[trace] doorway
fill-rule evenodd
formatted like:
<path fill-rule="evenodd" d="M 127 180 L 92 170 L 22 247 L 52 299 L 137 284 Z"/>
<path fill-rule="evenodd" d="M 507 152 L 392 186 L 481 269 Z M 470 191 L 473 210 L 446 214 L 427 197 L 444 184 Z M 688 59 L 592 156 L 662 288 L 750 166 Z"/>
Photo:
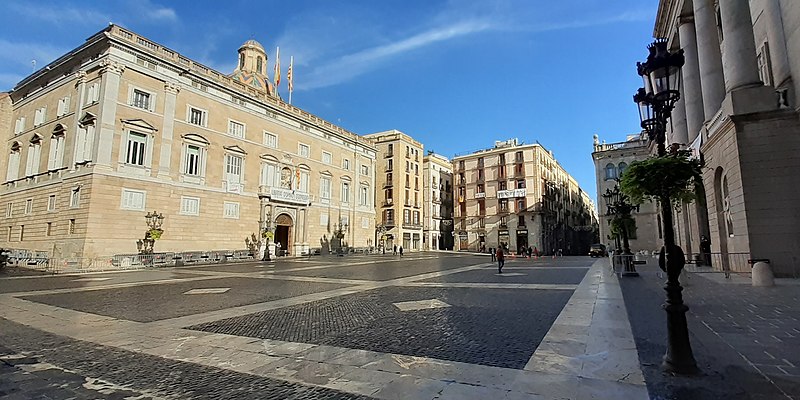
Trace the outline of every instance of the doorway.
<path fill-rule="evenodd" d="M 280 250 L 277 254 L 280 256 L 292 255 L 292 248 L 293 244 L 292 237 L 292 228 L 293 224 L 290 216 L 286 214 L 282 214 L 276 219 L 275 240 L 276 245 L 280 243 Z"/>

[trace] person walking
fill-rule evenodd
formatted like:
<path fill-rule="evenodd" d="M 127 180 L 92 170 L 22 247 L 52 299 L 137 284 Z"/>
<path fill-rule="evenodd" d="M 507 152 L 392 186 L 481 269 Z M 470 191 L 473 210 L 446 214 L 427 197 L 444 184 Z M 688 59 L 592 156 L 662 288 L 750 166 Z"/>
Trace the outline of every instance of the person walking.
<path fill-rule="evenodd" d="M 399 254 L 401 258 L 403 255 L 403 249 L 402 245 L 400 245 L 398 251 L 399 249 Z"/>
<path fill-rule="evenodd" d="M 502 274 L 502 269 L 504 265 L 504 254 L 503 249 L 502 247 L 498 247 L 496 251 L 496 257 L 498 264 L 498 273 Z"/>
<path fill-rule="evenodd" d="M 395 245 L 397 244 L 393 245 L 393 255 L 397 255 L 397 245 Z"/>
<path fill-rule="evenodd" d="M 491 248 L 490 246 L 489 251 L 489 252 L 491 256 L 491 261 L 493 262 L 497 261 L 496 260 L 495 248 Z"/>
<path fill-rule="evenodd" d="M 528 259 L 531 259 L 533 252 L 532 247 L 528 246 L 527 251 L 527 255 Z"/>

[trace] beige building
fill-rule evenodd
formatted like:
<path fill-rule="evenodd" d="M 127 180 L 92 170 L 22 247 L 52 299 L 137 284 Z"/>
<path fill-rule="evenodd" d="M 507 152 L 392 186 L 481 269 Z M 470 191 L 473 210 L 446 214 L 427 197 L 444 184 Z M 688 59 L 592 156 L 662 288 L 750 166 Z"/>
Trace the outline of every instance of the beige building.
<path fill-rule="evenodd" d="M 381 219 L 377 222 L 377 230 L 384 238 L 383 242 L 387 249 L 392 249 L 395 245 L 403 247 L 404 251 L 422 251 L 423 225 L 423 206 L 424 202 L 422 154 L 424 149 L 422 144 L 396 129 L 363 136 L 373 142 L 379 153 L 376 171 L 377 181 L 383 191 L 376 197 L 375 209 Z"/>
<path fill-rule="evenodd" d="M 560 250 L 564 254 L 588 254 L 588 249 L 593 240 L 592 229 L 597 220 L 592 201 L 555 159 L 553 154 L 538 144 L 519 144 L 516 139 L 495 142 L 495 147 L 453 158 L 456 249 L 478 251 L 495 247 L 502 243 L 514 252 L 523 247 L 535 247 L 540 253 L 551 254 Z"/>
<path fill-rule="evenodd" d="M 610 223 L 614 216 L 608 214 L 608 205 L 602 195 L 608 190 L 613 189 L 623 172 L 632 162 L 642 160 L 651 156 L 647 138 L 642 133 L 628 135 L 625 142 L 611 143 L 600 142 L 595 134 L 592 156 L 595 166 L 600 235 L 600 243 L 606 244 L 609 250 L 622 247 L 622 238 L 614 237 L 610 231 Z M 649 252 L 658 250 L 662 245 L 660 217 L 657 206 L 651 202 L 646 202 L 640 205 L 639 210 L 631 214 L 635 221 L 636 227 L 635 232 L 629 232 L 629 245 L 632 252 L 645 251 Z"/>
<path fill-rule="evenodd" d="M 280 100 L 266 74 L 268 58 L 262 46 L 251 39 L 240 47 L 238 68 L 230 75 L 215 71 L 120 26 L 111 25 L 68 53 L 21 81 L 10 93 L 0 96 L 0 131 L 4 136 L 2 166 L 7 173 L 0 200 L 6 207 L 0 244 L 5 248 L 47 250 L 54 256 L 99 256 L 137 252 L 136 242 L 146 232 L 145 213 L 154 210 L 164 214 L 163 234 L 154 247 L 158 251 L 245 249 L 244 238 L 271 223 L 276 239 L 290 256 L 329 246 L 334 229 L 344 226 L 342 241 L 353 248 L 373 245 L 376 148 L 367 140 Z"/>
<path fill-rule="evenodd" d="M 704 158 L 705 203 L 687 207 L 689 218 L 675 218 L 685 253 L 699 253 L 699 236 L 708 232 L 713 252 L 722 254 L 722 260 L 770 259 L 773 270 L 780 275 L 800 275 L 800 193 L 797 189 L 800 185 L 800 133 L 798 115 L 800 80 L 793 77 L 800 74 L 800 10 L 795 0 L 715 1 L 711 0 L 660 0 L 653 36 L 667 39 L 671 50 L 683 49 L 686 61 L 682 69 L 681 99 L 673 112 L 668 142 L 686 145 Z M 748 265 L 727 265 L 748 272 Z"/>
<path fill-rule="evenodd" d="M 452 250 L 454 241 L 453 232 L 453 177 L 452 164 L 448 158 L 430 151 L 423 159 L 424 199 L 423 215 L 424 219 L 423 230 L 423 246 L 425 250 Z"/>

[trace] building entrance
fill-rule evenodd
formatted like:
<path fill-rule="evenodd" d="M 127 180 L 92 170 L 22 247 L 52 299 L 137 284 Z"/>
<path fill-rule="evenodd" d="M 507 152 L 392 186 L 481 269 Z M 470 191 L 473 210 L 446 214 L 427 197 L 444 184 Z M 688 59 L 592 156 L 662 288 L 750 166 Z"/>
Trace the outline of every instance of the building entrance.
<path fill-rule="evenodd" d="M 276 245 L 280 243 L 280 251 L 277 256 L 292 255 L 292 248 L 293 244 L 292 237 L 293 224 L 290 216 L 286 214 L 282 214 L 276 219 L 275 240 Z"/>
<path fill-rule="evenodd" d="M 525 231 L 518 231 L 516 237 L 516 243 L 518 251 L 522 252 L 526 251 L 526 250 L 528 246 L 528 235 L 527 230 Z"/>

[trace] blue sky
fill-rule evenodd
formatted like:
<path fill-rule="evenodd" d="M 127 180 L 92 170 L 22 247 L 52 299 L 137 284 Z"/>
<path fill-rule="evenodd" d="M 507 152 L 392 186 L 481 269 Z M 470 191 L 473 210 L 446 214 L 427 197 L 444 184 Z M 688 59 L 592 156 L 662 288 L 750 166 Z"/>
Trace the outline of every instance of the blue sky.
<path fill-rule="evenodd" d="M 645 58 L 657 7 L 657 0 L 498 0 L 488 1 L 432 0 L 392 0 L 192 1 L 124 0 L 118 1 L 29 1 L 5 0 L 0 18 L 0 90 L 8 90 L 32 71 L 32 59 L 39 68 L 77 46 L 112 21 L 224 73 L 234 70 L 239 44 L 253 37 L 268 50 L 270 77 L 276 46 L 280 46 L 283 81 L 280 89 L 284 99 L 288 99 L 285 77 L 290 55 L 295 58 L 293 104 L 361 135 L 396 128 L 421 141 L 427 149 L 449 156 L 492 146 L 494 141 L 517 137 L 525 143 L 539 142 L 547 148 L 587 192 L 595 194 L 595 178 L 591 157 L 593 133 L 612 143 L 638 130 L 638 115 L 631 97 L 641 82 L 635 71 L 635 62 Z"/>

